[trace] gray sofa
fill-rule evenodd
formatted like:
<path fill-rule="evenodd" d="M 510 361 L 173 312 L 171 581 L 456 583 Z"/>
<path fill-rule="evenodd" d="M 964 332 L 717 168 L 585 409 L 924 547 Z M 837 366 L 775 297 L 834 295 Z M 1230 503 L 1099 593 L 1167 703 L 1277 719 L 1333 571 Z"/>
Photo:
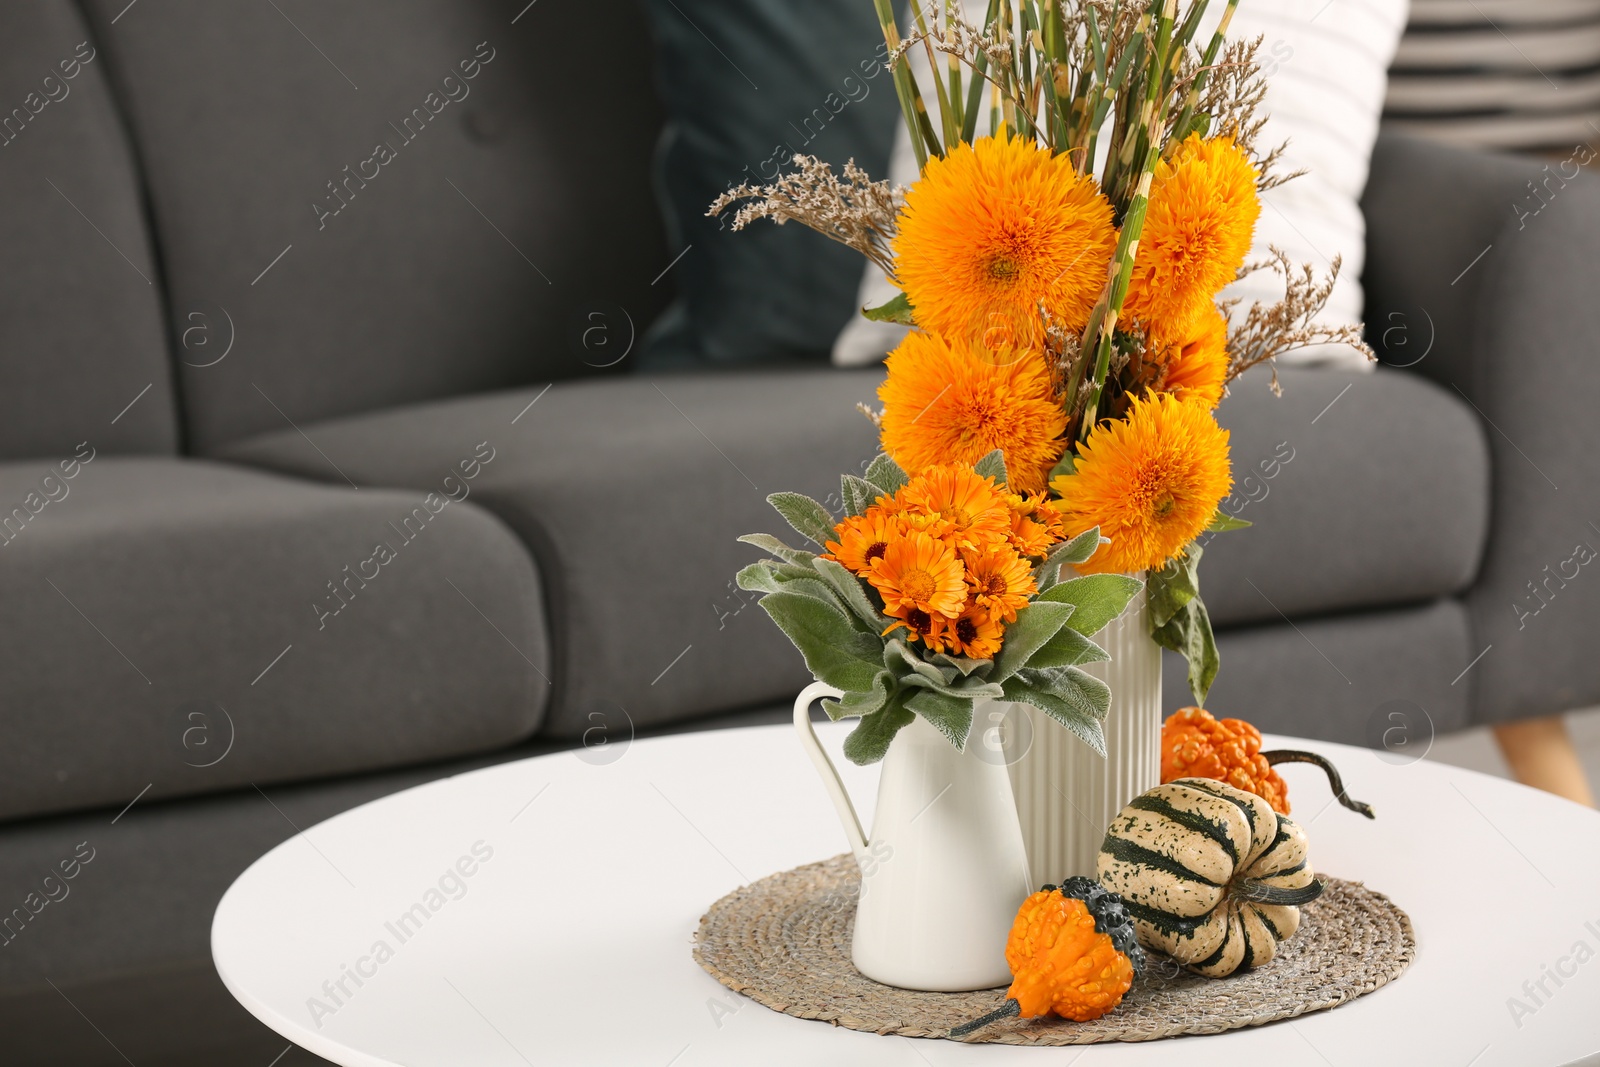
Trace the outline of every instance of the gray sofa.
<path fill-rule="evenodd" d="M 671 271 L 648 173 L 661 118 L 651 101 L 649 43 L 630 18 L 596 20 L 583 5 L 408 0 L 404 3 L 225 5 L 196 0 L 28 0 L 0 10 L 0 185 L 0 591 L 5 614 L 0 672 L 0 1058 L 7 1063 L 267 1063 L 283 1046 L 230 1001 L 208 962 L 209 917 L 224 888 L 256 856 L 319 819 L 378 796 L 471 766 L 653 732 L 775 720 L 805 679 L 797 655 L 730 581 L 752 554 L 733 537 L 775 523 L 762 498 L 779 487 L 824 495 L 875 443 L 853 403 L 872 398 L 877 373 L 818 366 L 638 377 L 623 354 L 670 297 Z M 1256 526 L 1208 543 L 1203 576 L 1225 663 L 1210 704 L 1278 731 L 1375 743 L 1400 712 L 1412 736 L 1555 711 L 1600 699 L 1600 667 L 1583 626 L 1600 604 L 1600 581 L 1581 572 L 1598 543 L 1594 259 L 1600 248 L 1600 186 L 1587 176 L 1546 184 L 1542 211 L 1520 211 L 1539 166 L 1385 138 L 1367 196 L 1371 338 L 1391 367 L 1367 374 L 1285 370 L 1281 400 L 1250 378 L 1223 404 L 1242 486 L 1231 507 Z M 1179 664 L 1168 664 L 1168 704 L 1187 703 Z"/>

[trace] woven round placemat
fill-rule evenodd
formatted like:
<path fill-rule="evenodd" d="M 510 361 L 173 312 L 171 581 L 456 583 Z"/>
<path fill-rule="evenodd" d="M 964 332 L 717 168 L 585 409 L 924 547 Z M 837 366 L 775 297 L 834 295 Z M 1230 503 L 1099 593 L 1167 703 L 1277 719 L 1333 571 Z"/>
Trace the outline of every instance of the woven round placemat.
<path fill-rule="evenodd" d="M 962 1040 L 1027 1045 L 1061 1045 L 1150 1040 L 1187 1034 L 1212 1034 L 1331 1008 L 1379 988 L 1403 973 L 1415 954 L 1415 939 L 1409 917 L 1386 897 L 1355 882 L 1319 875 L 1326 887 L 1322 897 L 1303 908 L 1300 929 L 1266 966 L 1222 980 L 1190 975 L 1164 957 L 1152 955 L 1149 966 L 1116 1010 L 1093 1022 L 1079 1023 L 1055 1018 L 998 1022 Z M 863 977 L 851 963 L 850 949 L 859 883 L 857 864 L 848 854 L 773 875 L 723 897 L 700 919 L 693 952 L 702 967 L 728 987 L 778 1012 L 857 1030 L 917 1037 L 946 1037 L 949 1029 L 993 1010 L 1004 1000 L 1004 989 L 959 993 L 917 992 L 886 986 Z"/>

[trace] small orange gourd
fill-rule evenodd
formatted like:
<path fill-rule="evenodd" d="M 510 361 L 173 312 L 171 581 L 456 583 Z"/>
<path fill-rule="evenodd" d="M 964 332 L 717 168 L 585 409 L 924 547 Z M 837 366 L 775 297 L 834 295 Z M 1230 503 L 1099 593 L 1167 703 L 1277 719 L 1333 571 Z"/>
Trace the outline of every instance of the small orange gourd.
<path fill-rule="evenodd" d="M 1318 765 L 1329 778 L 1330 786 L 1341 805 L 1373 819 L 1375 813 L 1369 805 L 1352 799 L 1346 794 L 1341 777 L 1329 761 L 1314 753 L 1297 750 L 1261 751 L 1262 738 L 1259 730 L 1246 721 L 1230 718 L 1216 720 L 1209 711 L 1196 707 L 1179 708 L 1163 725 L 1161 743 L 1161 783 L 1187 778 L 1206 778 L 1220 781 L 1265 799 L 1276 813 L 1290 815 L 1287 785 L 1273 767 L 1282 762 L 1303 762 Z"/>
<path fill-rule="evenodd" d="M 1080 1022 L 1096 1019 L 1117 1007 L 1144 963 L 1144 954 L 1135 937 L 1132 922 L 1120 898 L 1089 878 L 1073 877 L 1060 886 L 1048 885 L 1026 899 L 1017 913 L 1006 947 L 1006 957 L 1014 978 L 1001 1008 L 949 1032 L 959 1038 L 1001 1019 L 1019 1016 L 1031 1019 L 1051 1013 Z"/>

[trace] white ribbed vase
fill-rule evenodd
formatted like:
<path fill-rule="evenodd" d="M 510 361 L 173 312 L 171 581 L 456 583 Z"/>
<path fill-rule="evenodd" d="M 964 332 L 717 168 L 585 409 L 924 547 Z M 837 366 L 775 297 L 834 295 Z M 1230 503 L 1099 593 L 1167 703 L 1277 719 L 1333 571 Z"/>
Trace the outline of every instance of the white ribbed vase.
<path fill-rule="evenodd" d="M 1013 705 L 1011 714 L 1025 716 L 1028 722 L 1006 730 L 1011 773 L 1033 886 L 1058 882 L 1072 875 L 1094 876 L 1099 846 L 1113 817 L 1134 797 L 1160 783 L 1159 743 L 1161 724 L 1161 651 L 1148 634 L 1146 597 L 1141 591 L 1121 615 L 1093 638 L 1112 656 L 1110 660 L 1081 668 L 1109 685 L 1112 699 L 1104 727 L 1107 755 L 1104 760 L 1075 735 L 1030 705 Z"/>

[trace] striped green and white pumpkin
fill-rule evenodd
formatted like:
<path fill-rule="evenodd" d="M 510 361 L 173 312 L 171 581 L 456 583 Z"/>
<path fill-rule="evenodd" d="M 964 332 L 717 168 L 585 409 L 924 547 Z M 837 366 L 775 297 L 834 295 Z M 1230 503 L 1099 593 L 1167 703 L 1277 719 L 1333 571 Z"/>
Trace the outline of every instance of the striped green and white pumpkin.
<path fill-rule="evenodd" d="M 1316 898 L 1323 891 L 1307 860 L 1307 836 L 1294 821 L 1275 812 L 1263 798 L 1210 778 L 1182 778 L 1156 787 L 1135 798 L 1111 823 L 1098 858 L 1098 878 L 1104 887 L 1121 896 L 1133 920 L 1138 939 L 1148 949 L 1162 952 L 1204 976 L 1222 977 L 1266 963 L 1274 957 L 1277 944 L 1297 932 L 1300 905 Z"/>

